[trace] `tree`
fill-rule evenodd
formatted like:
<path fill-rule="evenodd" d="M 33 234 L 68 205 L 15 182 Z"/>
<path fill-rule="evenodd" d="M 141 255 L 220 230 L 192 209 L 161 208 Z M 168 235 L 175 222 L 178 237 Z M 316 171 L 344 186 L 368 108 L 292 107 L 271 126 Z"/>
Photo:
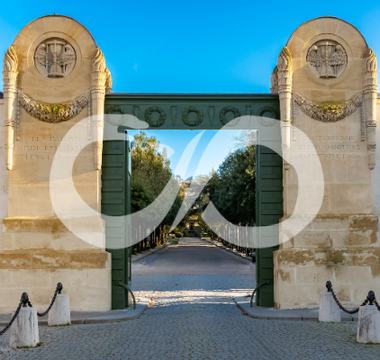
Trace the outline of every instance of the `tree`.
<path fill-rule="evenodd" d="M 180 183 L 174 176 L 170 168 L 170 162 L 167 158 L 165 148 L 161 154 L 159 150 L 160 144 L 155 137 L 148 137 L 145 132 L 141 131 L 133 137 L 134 138 L 130 145 L 131 161 L 131 203 L 132 213 L 145 209 L 158 198 L 171 178 Z M 181 187 L 173 203 L 161 224 L 161 230 L 167 233 L 182 203 L 184 196 L 184 191 Z M 160 201 L 156 201 L 155 206 L 150 213 L 143 213 L 148 221 L 150 216 L 153 217 L 166 207 L 165 198 Z"/>
<path fill-rule="evenodd" d="M 256 183 L 255 179 L 256 173 L 255 169 L 256 149 L 255 145 L 248 145 L 234 151 L 228 155 L 217 171 L 213 171 L 207 176 L 199 176 L 192 180 L 190 189 L 199 186 L 204 188 L 195 200 L 189 189 L 186 190 L 187 197 L 184 202 L 189 201 L 193 203 L 185 218 L 187 219 L 194 216 L 198 217 L 202 231 L 207 232 L 206 224 L 201 219 L 201 215 L 211 200 L 220 213 L 229 221 L 237 225 L 254 225 L 255 221 L 255 187 Z M 247 134 L 248 137 L 253 134 Z"/>
<path fill-rule="evenodd" d="M 211 199 L 216 207 L 225 218 L 231 222 L 238 225 L 253 225 L 255 222 L 255 196 L 256 174 L 255 166 L 256 148 L 253 144 L 245 148 L 237 150 L 229 155 L 221 165 L 217 172 L 218 179 L 210 193 Z"/>

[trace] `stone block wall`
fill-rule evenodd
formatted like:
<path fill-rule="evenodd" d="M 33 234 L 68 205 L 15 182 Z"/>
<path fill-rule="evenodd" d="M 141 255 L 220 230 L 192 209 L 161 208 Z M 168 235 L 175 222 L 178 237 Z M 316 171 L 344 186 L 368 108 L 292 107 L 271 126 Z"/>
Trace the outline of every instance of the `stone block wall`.
<path fill-rule="evenodd" d="M 325 285 L 328 280 L 332 282 L 334 288 L 343 304 L 353 307 L 357 306 L 364 300 L 367 293 L 371 289 L 380 293 L 380 257 L 378 216 L 354 215 L 333 218 L 328 216 L 319 216 L 306 228 L 289 241 L 283 244 L 281 251 L 276 251 L 274 257 L 276 290 L 275 297 L 276 308 L 301 308 L 318 307 L 320 293 L 326 291 Z"/>
<path fill-rule="evenodd" d="M 7 217 L 8 213 L 8 175 L 5 164 L 5 157 L 4 134 L 4 127 L 0 125 L 0 225 L 3 219 Z M 0 98 L 0 124 L 3 124 L 4 120 L 4 100 Z M 0 231 L 0 252 L 2 249 L 2 231 Z"/>

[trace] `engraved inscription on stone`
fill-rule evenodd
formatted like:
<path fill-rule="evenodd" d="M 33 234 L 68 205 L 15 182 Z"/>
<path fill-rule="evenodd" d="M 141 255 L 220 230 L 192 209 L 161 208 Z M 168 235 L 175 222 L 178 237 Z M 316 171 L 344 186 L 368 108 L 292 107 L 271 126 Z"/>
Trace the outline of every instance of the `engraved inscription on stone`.
<path fill-rule="evenodd" d="M 80 137 L 69 137 L 63 138 L 56 136 L 45 137 L 33 136 L 28 138 L 28 144 L 23 145 L 22 149 L 25 153 L 20 155 L 22 159 L 27 161 L 32 160 L 49 160 L 53 161 L 54 157 L 61 158 L 64 156 L 73 156 L 70 154 L 75 154 L 79 151 L 83 150 L 84 147 L 82 146 Z M 55 154 L 59 150 L 61 154 Z"/>
<path fill-rule="evenodd" d="M 323 135 L 319 136 L 310 136 L 309 138 L 313 143 L 313 145 L 298 144 L 299 157 L 303 158 L 314 158 L 317 156 L 321 159 L 351 159 L 360 158 L 362 148 L 357 136 L 353 135 Z M 313 147 L 317 154 L 308 153 Z"/>
<path fill-rule="evenodd" d="M 347 54 L 343 46 L 335 41 L 329 40 L 323 40 L 315 43 L 310 47 L 308 51 L 306 60 L 309 68 L 317 77 L 326 79 L 331 78 L 336 78 L 340 76 L 347 67 Z"/>
<path fill-rule="evenodd" d="M 65 40 L 57 38 L 54 38 L 43 41 L 36 49 L 34 57 L 35 66 L 39 73 L 48 78 L 61 78 L 67 76 L 74 68 L 76 61 L 76 54 L 74 48 Z"/>

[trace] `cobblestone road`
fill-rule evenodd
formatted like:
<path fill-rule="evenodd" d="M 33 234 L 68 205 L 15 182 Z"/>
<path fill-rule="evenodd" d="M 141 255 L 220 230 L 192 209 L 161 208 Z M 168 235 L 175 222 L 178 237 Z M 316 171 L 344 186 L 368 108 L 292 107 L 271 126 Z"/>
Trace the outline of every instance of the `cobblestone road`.
<path fill-rule="evenodd" d="M 244 316 L 231 300 L 232 296 L 248 294 L 254 283 L 254 277 L 246 274 L 247 266 L 253 271 L 253 265 L 219 249 L 212 249 L 211 255 L 225 257 L 226 264 L 235 263 L 234 275 L 228 275 L 226 270 L 224 275 L 208 274 L 196 274 L 186 275 L 186 269 L 176 275 L 163 275 L 158 271 L 161 256 L 167 262 L 171 254 L 170 249 L 147 258 L 135 269 L 133 286 L 138 296 L 148 296 L 156 299 L 153 307 L 149 309 L 137 320 L 120 323 L 92 325 L 75 325 L 68 327 L 40 327 L 40 337 L 43 344 L 39 348 L 11 350 L 7 347 L 9 333 L 0 339 L 0 359 L 171 359 L 340 359 L 380 359 L 380 345 L 364 345 L 355 343 L 356 323 L 331 324 L 312 322 L 257 320 Z M 176 262 L 172 270 L 178 270 L 182 266 Z M 144 275 L 148 266 L 152 271 L 151 275 Z"/>

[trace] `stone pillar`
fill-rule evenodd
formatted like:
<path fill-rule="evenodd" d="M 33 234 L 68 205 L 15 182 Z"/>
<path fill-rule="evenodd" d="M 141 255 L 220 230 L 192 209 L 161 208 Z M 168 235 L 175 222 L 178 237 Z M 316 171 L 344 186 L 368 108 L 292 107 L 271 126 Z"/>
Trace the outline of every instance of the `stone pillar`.
<path fill-rule="evenodd" d="M 289 154 L 290 144 L 291 111 L 292 89 L 292 56 L 288 48 L 284 47 L 281 52 L 278 58 L 277 72 L 278 86 L 278 90 L 280 102 L 281 117 L 282 137 L 282 142 L 283 152 L 285 152 L 285 158 Z M 284 159 L 284 168 L 285 170 L 289 169 L 289 163 Z"/>
<path fill-rule="evenodd" d="M 19 314 L 14 322 L 11 327 L 10 341 L 10 345 L 12 348 L 31 347 L 35 347 L 39 342 L 38 320 L 37 315 L 37 309 L 32 307 L 21 307 Z"/>
<path fill-rule="evenodd" d="M 331 292 L 323 292 L 320 297 L 319 314 L 319 321 L 322 322 L 339 322 L 341 321 L 341 317 L 340 310 L 338 306 L 335 301 Z"/>
<path fill-rule="evenodd" d="M 48 320 L 48 326 L 65 325 L 71 324 L 69 295 L 65 294 L 57 294 L 56 300 L 55 301 L 49 313 Z"/>
<path fill-rule="evenodd" d="M 368 305 L 364 306 L 360 306 L 359 311 L 358 319 L 357 338 L 357 342 L 362 343 L 380 343 L 380 314 L 375 305 Z"/>
<path fill-rule="evenodd" d="M 284 156 L 289 151 L 291 160 L 304 162 L 305 177 L 316 188 L 324 188 L 323 198 L 311 191 L 307 199 L 299 201 L 300 178 L 293 167 L 283 173 L 284 197 L 284 216 L 280 224 L 280 238 L 279 250 L 274 252 L 274 285 L 275 307 L 283 309 L 318 307 L 320 293 L 324 291 L 326 281 L 330 279 L 335 285 L 344 307 L 354 307 L 363 301 L 361 295 L 370 287 L 380 292 L 380 273 L 375 269 L 380 258 L 379 237 L 379 219 L 374 207 L 374 190 L 379 185 L 372 179 L 371 169 L 375 168 L 376 84 L 376 58 L 362 35 L 354 26 L 340 19 L 329 17 L 320 17 L 300 25 L 290 37 L 278 59 L 277 72 L 283 130 L 283 142 Z M 291 123 L 305 134 L 292 138 L 287 126 Z M 288 228 L 281 224 L 291 218 L 304 226 Z M 317 215 L 307 203 L 317 199 L 321 204 Z M 275 70 L 272 81 L 273 92 L 276 87 Z M 319 180 L 321 169 L 323 173 L 323 182 Z"/>
<path fill-rule="evenodd" d="M 98 47 L 92 62 L 92 71 L 91 76 L 92 80 L 91 97 L 91 113 L 93 121 L 94 133 L 93 131 L 94 141 L 95 165 L 95 170 L 100 170 L 102 163 L 103 138 L 104 122 L 104 105 L 107 74 L 104 55 Z"/>
<path fill-rule="evenodd" d="M 377 123 L 376 116 L 377 87 L 377 62 L 376 57 L 374 53 L 371 48 L 368 48 L 368 55 L 365 62 L 365 79 L 364 92 L 365 114 L 365 122 L 367 137 L 368 163 L 369 169 L 372 170 L 375 168 L 376 158 L 375 160 L 376 142 L 376 127 Z"/>
<path fill-rule="evenodd" d="M 73 311 L 106 311 L 111 309 L 111 254 L 105 251 L 105 231 L 104 220 L 90 209 L 100 210 L 100 170 L 102 153 L 104 96 L 106 87 L 111 90 L 112 81 L 106 69 L 104 58 L 94 39 L 85 27 L 73 19 L 59 15 L 47 15 L 35 20 L 23 28 L 4 57 L 4 106 L 0 106 L 5 120 L 6 165 L 9 181 L 7 200 L 8 205 L 0 206 L 2 231 L 0 253 L 5 265 L 0 270 L 0 278 L 7 278 L 12 273 L 12 285 L 5 284 L 1 290 L 8 295 L 0 304 L 0 313 L 8 313 L 13 309 L 18 291 L 27 290 L 35 300 L 34 305 L 38 308 L 46 308 L 53 288 L 58 281 L 64 281 L 70 294 L 70 303 Z M 90 115 L 95 115 L 96 122 L 95 131 L 96 151 L 86 145 L 93 132 Z M 54 175 L 51 170 L 58 169 L 71 175 Z"/>
<path fill-rule="evenodd" d="M 4 87 L 3 85 L 5 112 L 4 126 L 5 128 L 4 134 L 5 138 L 6 158 L 6 169 L 11 170 L 13 166 L 14 134 L 16 125 L 17 105 L 17 73 L 18 60 L 16 52 L 12 45 L 10 46 L 5 54 L 3 64 L 4 68 L 3 75 Z"/>

